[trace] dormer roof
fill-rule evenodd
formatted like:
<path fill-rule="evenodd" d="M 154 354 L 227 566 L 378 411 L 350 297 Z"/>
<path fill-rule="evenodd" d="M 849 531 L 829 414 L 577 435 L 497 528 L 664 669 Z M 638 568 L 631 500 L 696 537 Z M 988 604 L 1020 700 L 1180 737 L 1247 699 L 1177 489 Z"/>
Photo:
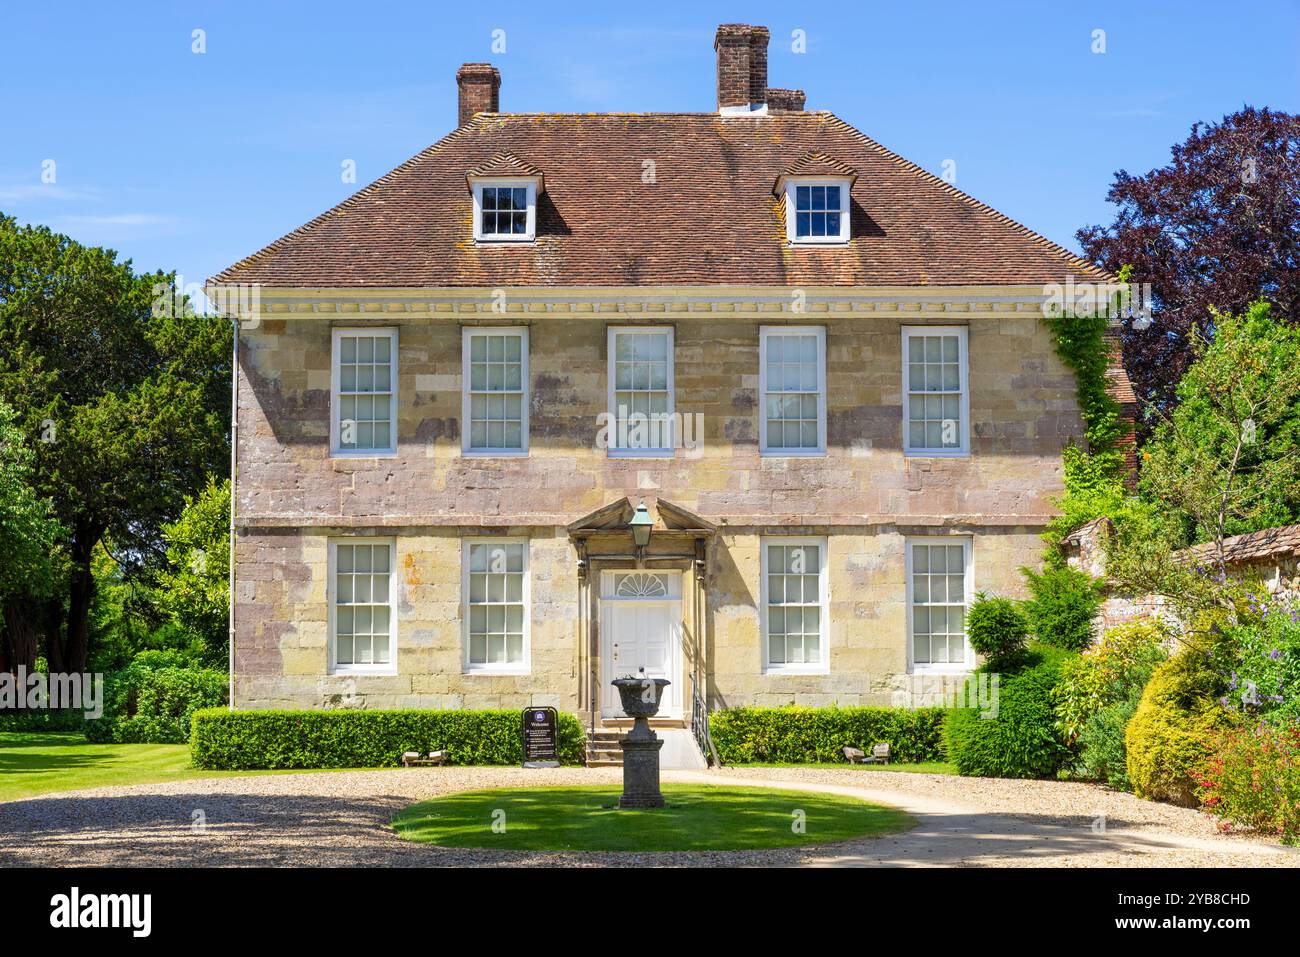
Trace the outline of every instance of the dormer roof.
<path fill-rule="evenodd" d="M 795 162 L 786 167 L 777 178 L 773 186 L 773 193 L 778 195 L 784 190 L 786 180 L 801 177 L 837 178 L 847 178 L 851 189 L 857 178 L 857 171 L 850 165 L 832 157 L 819 150 L 812 150 Z"/>
<path fill-rule="evenodd" d="M 543 172 L 537 167 L 521 159 L 508 149 L 496 152 L 488 161 L 469 170 L 466 175 L 467 183 L 474 180 L 491 178 L 536 179 L 539 193 L 544 189 Z"/>

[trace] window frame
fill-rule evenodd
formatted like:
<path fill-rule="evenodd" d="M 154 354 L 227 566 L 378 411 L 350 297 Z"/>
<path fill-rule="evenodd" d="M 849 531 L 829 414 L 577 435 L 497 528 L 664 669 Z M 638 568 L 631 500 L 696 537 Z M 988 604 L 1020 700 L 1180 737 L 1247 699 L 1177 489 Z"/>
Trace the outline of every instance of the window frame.
<path fill-rule="evenodd" d="M 331 458 L 396 458 L 398 445 L 398 409 L 400 364 L 398 327 L 336 326 L 331 329 L 331 371 L 329 423 Z M 381 449 L 346 449 L 341 447 L 340 421 L 341 405 L 341 341 L 344 336 L 386 336 L 390 337 L 390 382 L 389 431 L 391 442 L 389 447 Z"/>
<path fill-rule="evenodd" d="M 535 241 L 536 231 L 537 180 L 529 178 L 484 177 L 472 179 L 473 213 L 472 222 L 473 238 L 476 243 L 530 243 Z M 522 234 L 483 234 L 482 229 L 482 192 L 485 187 L 510 188 L 526 188 L 527 211 L 526 216 L 526 231 Z"/>
<path fill-rule="evenodd" d="M 976 667 L 976 656 L 970 644 L 968 631 L 964 630 L 965 661 L 960 665 L 950 664 L 916 663 L 913 626 L 913 595 L 914 589 L 913 566 L 913 544 L 933 545 L 938 544 L 948 545 L 959 544 L 963 545 L 964 581 L 964 597 L 963 601 L 967 617 L 974 598 L 973 536 L 969 535 L 909 535 L 904 538 L 906 627 L 907 666 L 909 674 L 968 674 Z"/>
<path fill-rule="evenodd" d="M 327 673 L 331 675 L 366 675 L 393 676 L 398 674 L 398 614 L 396 590 L 397 583 L 396 568 L 396 539 L 392 537 L 374 536 L 341 536 L 328 538 L 327 561 L 327 602 L 328 654 Z M 389 552 L 389 584 L 388 591 L 390 658 L 389 663 L 378 665 L 340 664 L 337 659 L 337 547 L 341 545 L 387 545 Z"/>
<path fill-rule="evenodd" d="M 969 370 L 969 326 L 905 325 L 900 329 L 902 334 L 900 355 L 901 369 L 902 403 L 901 446 L 904 456 L 922 458 L 961 458 L 970 456 L 970 393 Z M 950 449 L 920 447 L 916 448 L 911 446 L 909 433 L 911 393 L 909 377 L 909 341 L 912 336 L 957 335 L 958 342 L 959 406 L 961 418 L 958 447 Z"/>
<path fill-rule="evenodd" d="M 611 435 L 606 450 L 607 457 L 622 458 L 675 458 L 677 450 L 676 419 L 675 366 L 675 326 L 670 325 L 610 325 L 607 330 L 607 411 L 611 419 Z M 617 447 L 614 443 L 618 432 L 618 417 L 616 401 L 616 351 L 617 336 L 623 334 L 648 334 L 664 334 L 667 338 L 667 399 L 668 445 L 664 447 L 639 449 Z"/>
<path fill-rule="evenodd" d="M 760 330 L 759 367 L 759 448 L 761 457 L 814 457 L 825 456 L 827 451 L 827 384 L 826 361 L 826 327 L 818 326 L 761 325 Z M 769 448 L 767 435 L 767 368 L 768 338 L 772 335 L 804 335 L 815 334 L 817 338 L 818 370 L 818 443 L 816 448 Z"/>
<path fill-rule="evenodd" d="M 462 454 L 466 456 L 485 457 L 526 457 L 529 453 L 529 412 L 530 392 L 529 369 L 529 331 L 527 326 L 464 326 L 462 332 Z M 471 346 L 474 337 L 492 335 L 520 335 L 521 389 L 521 445 L 518 449 L 502 448 L 472 448 L 472 437 Z"/>
<path fill-rule="evenodd" d="M 829 629 L 830 620 L 829 557 L 828 536 L 761 535 L 759 539 L 760 549 L 760 600 L 761 674 L 830 675 L 830 652 Z M 769 606 L 769 564 L 768 549 L 769 545 L 798 546 L 816 546 L 820 549 L 819 582 L 819 662 L 813 665 L 803 664 L 774 663 L 770 661 Z"/>
<path fill-rule="evenodd" d="M 851 239 L 850 213 L 852 180 L 847 177 L 786 177 L 785 182 L 785 205 L 787 241 L 790 245 L 847 245 Z M 797 235 L 797 198 L 796 189 L 800 186 L 840 186 L 840 232 L 838 236 L 813 236 L 801 237 Z"/>
<path fill-rule="evenodd" d="M 462 539 L 461 558 L 461 612 L 462 674 L 479 676 L 531 675 L 531 624 L 532 616 L 530 539 L 526 537 L 510 537 L 476 536 Z M 472 663 L 470 659 L 471 636 L 470 629 L 470 557 L 472 545 L 508 545 L 523 545 L 524 564 L 521 597 L 523 607 L 522 662 L 517 664 Z"/>

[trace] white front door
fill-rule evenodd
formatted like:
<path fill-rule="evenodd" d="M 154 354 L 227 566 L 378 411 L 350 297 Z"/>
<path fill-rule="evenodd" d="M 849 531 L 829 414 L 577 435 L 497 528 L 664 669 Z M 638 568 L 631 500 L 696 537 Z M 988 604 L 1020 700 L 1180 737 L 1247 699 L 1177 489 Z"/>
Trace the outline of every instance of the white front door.
<path fill-rule="evenodd" d="M 613 597 L 602 601 L 602 668 L 603 678 L 602 715 L 606 717 L 624 716 L 618 692 L 610 683 L 615 678 L 638 674 L 643 668 L 647 677 L 661 677 L 669 680 L 659 712 L 662 717 L 681 717 L 680 637 L 681 617 L 680 600 L 657 597 Z"/>

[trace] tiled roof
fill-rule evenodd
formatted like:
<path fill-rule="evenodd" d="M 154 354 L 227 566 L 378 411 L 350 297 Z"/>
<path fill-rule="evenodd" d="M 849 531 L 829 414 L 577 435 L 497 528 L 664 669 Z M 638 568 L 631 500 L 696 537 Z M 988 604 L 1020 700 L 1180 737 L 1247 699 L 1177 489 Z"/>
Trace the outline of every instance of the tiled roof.
<path fill-rule="evenodd" d="M 1300 555 L 1300 524 L 1276 527 L 1223 539 L 1225 562 L 1232 563 L 1249 561 L 1278 556 Z M 1206 543 L 1183 550 L 1180 555 L 1190 559 L 1209 561 L 1218 559 L 1214 543 Z"/>
<path fill-rule="evenodd" d="M 1096 268 L 887 150 L 828 112 L 778 112 L 764 116 L 723 118 L 715 114 L 481 114 L 346 201 L 217 275 L 216 282 L 256 282 L 275 287 L 381 287 L 651 285 L 949 286 L 1062 282 L 1067 272 L 1081 278 L 1110 279 Z M 772 183 L 785 170 L 817 150 L 856 170 L 849 247 L 788 247 L 782 205 L 771 195 Z M 467 173 L 494 163 L 506 151 L 546 174 L 546 192 L 538 198 L 536 243 L 476 246 L 471 237 L 471 197 L 465 186 Z"/>

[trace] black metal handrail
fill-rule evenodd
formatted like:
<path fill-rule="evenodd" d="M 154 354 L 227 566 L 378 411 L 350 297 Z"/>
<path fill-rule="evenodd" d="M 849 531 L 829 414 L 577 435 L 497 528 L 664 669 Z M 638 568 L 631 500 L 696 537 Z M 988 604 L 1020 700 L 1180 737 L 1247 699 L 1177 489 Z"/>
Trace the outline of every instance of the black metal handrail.
<path fill-rule="evenodd" d="M 712 766 L 721 767 L 721 761 L 709 731 L 709 715 L 707 706 L 694 679 L 692 678 L 691 730 L 700 752 Z"/>

